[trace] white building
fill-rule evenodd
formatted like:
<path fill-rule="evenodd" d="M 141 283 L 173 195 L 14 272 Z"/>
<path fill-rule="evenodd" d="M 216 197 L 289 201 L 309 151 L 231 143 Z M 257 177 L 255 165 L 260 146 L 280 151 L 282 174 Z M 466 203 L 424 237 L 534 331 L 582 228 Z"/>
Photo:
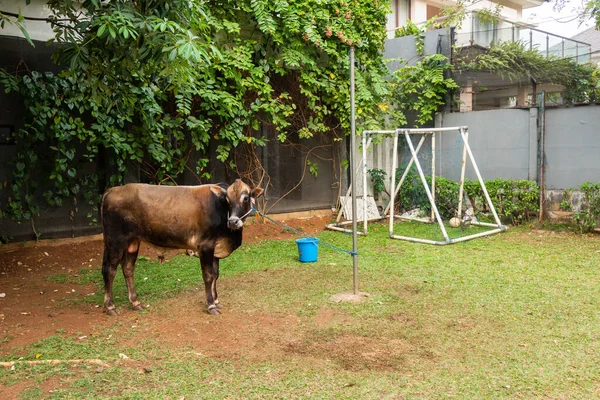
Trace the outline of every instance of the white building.
<path fill-rule="evenodd" d="M 548 57 L 570 58 L 580 63 L 589 62 L 592 56 L 600 58 L 600 54 L 594 53 L 588 41 L 592 39 L 593 31 L 570 38 L 561 36 L 559 32 L 546 32 L 523 20 L 523 10 L 543 5 L 544 0 L 506 0 L 492 1 L 471 1 L 464 5 L 464 19 L 455 28 L 451 35 L 455 51 L 461 49 L 474 56 L 485 51 L 495 44 L 502 42 L 518 41 L 540 52 Z M 509 82 L 492 73 L 474 71 L 464 74 L 454 76 L 461 88 L 460 95 L 460 111 L 469 111 L 477 109 L 498 108 L 519 106 L 526 107 L 535 103 L 537 94 L 542 88 L 548 93 L 559 93 L 565 89 L 561 86 L 546 84 L 537 85 L 531 77 L 524 77 L 521 82 Z M 388 37 L 393 38 L 397 29 L 405 25 L 409 19 L 418 25 L 442 14 L 443 7 L 456 6 L 457 0 L 391 0 L 391 13 L 387 22 Z M 481 18 L 480 10 L 499 11 L 498 19 Z"/>
<path fill-rule="evenodd" d="M 454 6 L 457 4 L 456 0 L 436 1 L 438 0 L 391 0 L 391 5 L 392 13 L 388 19 L 387 29 L 390 33 L 389 37 L 394 37 L 394 30 L 404 25 L 410 20 L 418 24 L 440 15 L 441 7 Z M 472 12 L 484 9 L 494 9 L 498 3 L 503 6 L 500 14 L 502 18 L 514 22 L 523 23 L 522 14 L 522 9 L 534 7 L 544 4 L 544 0 L 503 0 L 494 2 L 486 0 L 481 1 L 475 1 L 466 5 L 466 11 Z M 468 31 L 471 27 L 462 27 Z"/>

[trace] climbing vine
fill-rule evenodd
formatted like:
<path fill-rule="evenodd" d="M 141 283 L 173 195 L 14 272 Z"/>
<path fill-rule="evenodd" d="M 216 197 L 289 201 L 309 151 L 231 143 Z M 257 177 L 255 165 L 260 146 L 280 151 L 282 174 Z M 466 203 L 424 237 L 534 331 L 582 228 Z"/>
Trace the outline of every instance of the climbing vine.
<path fill-rule="evenodd" d="M 415 126 L 422 126 L 433 119 L 435 114 L 446 101 L 446 94 L 459 87 L 454 80 L 445 76 L 445 72 L 450 70 L 452 66 L 446 57 L 440 54 L 433 54 L 425 57 L 415 65 L 406 65 L 394 72 L 391 86 L 392 90 L 392 103 L 395 109 L 416 112 Z"/>
<path fill-rule="evenodd" d="M 317 0 L 165 1 L 87 0 L 77 4 L 69 0 L 51 0 L 49 4 L 58 47 L 53 59 L 66 67 L 60 74 L 0 71 L 0 83 L 6 92 L 20 95 L 26 106 L 25 126 L 14 134 L 18 147 L 12 180 L 3 186 L 6 202 L 0 205 L 4 217 L 20 220 L 33 219 L 39 212 L 41 192 L 48 205 L 59 205 L 66 200 L 79 202 L 83 199 L 95 203 L 105 187 L 121 183 L 129 170 L 139 167 L 145 181 L 174 184 L 185 170 L 192 170 L 201 183 L 211 178 L 208 166 L 211 155 L 231 168 L 236 168 L 234 149 L 244 146 L 264 146 L 267 140 L 260 131 L 261 123 L 273 126 L 282 144 L 323 134 L 338 140 L 349 132 L 349 47 L 356 48 L 356 86 L 357 130 L 378 127 L 389 97 L 386 68 L 381 57 L 388 7 L 387 2 L 348 0 L 322 2 Z M 91 166 L 102 158 L 110 160 L 108 171 L 96 171 Z M 311 174 L 318 174 L 318 164 L 307 164 Z"/>

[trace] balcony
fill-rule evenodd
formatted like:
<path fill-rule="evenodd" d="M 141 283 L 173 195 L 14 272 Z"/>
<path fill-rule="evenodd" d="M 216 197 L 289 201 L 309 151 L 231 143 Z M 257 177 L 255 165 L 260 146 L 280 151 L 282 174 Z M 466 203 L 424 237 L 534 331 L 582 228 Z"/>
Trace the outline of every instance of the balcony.
<path fill-rule="evenodd" d="M 459 47 L 474 46 L 488 48 L 499 42 L 520 41 L 531 49 L 536 49 L 547 57 L 571 58 L 579 63 L 586 63 L 591 61 L 591 45 L 583 42 L 564 37 L 537 29 L 523 22 L 514 22 L 502 19 L 492 23 L 480 21 L 476 13 L 470 13 L 464 21 L 461 28 L 455 31 L 455 45 Z"/>

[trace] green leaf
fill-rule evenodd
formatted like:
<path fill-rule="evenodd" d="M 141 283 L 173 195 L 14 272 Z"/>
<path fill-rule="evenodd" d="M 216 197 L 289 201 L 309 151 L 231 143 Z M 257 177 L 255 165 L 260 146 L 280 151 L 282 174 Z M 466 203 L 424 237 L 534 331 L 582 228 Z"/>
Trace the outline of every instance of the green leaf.
<path fill-rule="evenodd" d="M 106 29 L 106 25 L 104 24 L 100 26 L 97 32 L 97 36 L 100 37 L 102 37 Z"/>
<path fill-rule="evenodd" d="M 28 32 L 26 28 L 23 24 L 19 23 L 17 23 L 17 25 L 27 41 L 32 47 L 35 47 L 35 45 L 31 39 Z"/>

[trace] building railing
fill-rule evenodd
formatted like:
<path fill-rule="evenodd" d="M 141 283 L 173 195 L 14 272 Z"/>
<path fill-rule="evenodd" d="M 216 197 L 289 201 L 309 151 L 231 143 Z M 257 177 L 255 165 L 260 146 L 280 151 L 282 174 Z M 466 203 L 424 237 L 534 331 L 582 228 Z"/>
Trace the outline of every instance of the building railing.
<path fill-rule="evenodd" d="M 526 24 L 500 19 L 496 22 L 484 22 L 480 20 L 475 12 L 468 14 L 461 28 L 455 31 L 455 45 L 461 47 L 471 45 L 478 45 L 484 47 L 490 47 L 500 42 L 519 41 L 532 49 L 536 49 L 547 57 L 555 56 L 562 58 L 570 58 L 580 63 L 586 63 L 591 61 L 591 45 L 586 43 L 543 31 Z"/>

